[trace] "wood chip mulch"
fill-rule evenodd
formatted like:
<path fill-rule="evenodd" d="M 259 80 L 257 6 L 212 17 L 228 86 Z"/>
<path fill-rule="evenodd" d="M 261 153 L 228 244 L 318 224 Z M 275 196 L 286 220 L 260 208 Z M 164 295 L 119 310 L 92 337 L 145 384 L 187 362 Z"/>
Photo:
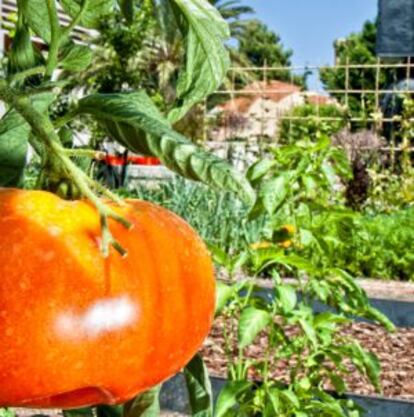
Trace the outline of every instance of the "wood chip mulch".
<path fill-rule="evenodd" d="M 380 361 L 382 369 L 381 378 L 384 396 L 402 399 L 414 400 L 414 328 L 400 328 L 394 333 L 389 333 L 381 327 L 366 323 L 354 323 L 341 328 L 342 333 L 353 338 L 361 343 L 364 348 L 376 354 Z M 223 329 L 224 323 L 220 320 L 216 320 L 215 326 L 205 343 L 202 352 L 208 367 L 212 375 L 226 377 L 226 362 L 224 346 Z M 375 389 L 357 372 L 353 372 L 345 377 L 349 392 L 365 395 L 375 393 Z M 272 368 L 272 377 L 282 381 L 287 381 L 289 371 L 296 360 L 277 361 Z M 252 358 L 258 358 L 263 357 L 264 350 L 267 343 L 266 335 L 259 335 L 255 344 L 248 349 L 247 355 Z"/>

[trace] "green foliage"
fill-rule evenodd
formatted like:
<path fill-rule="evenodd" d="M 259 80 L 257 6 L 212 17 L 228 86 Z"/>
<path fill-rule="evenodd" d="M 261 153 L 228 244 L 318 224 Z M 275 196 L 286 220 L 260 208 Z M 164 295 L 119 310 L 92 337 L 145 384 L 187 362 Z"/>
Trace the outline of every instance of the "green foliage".
<path fill-rule="evenodd" d="M 345 178 L 350 177 L 350 170 L 346 158 L 342 152 L 330 146 L 330 140 L 326 135 L 318 134 L 317 141 L 313 143 L 307 138 L 294 144 L 277 147 L 272 151 L 274 158 L 272 164 L 267 162 L 267 168 L 262 164 L 261 173 L 257 175 L 257 166 L 265 162 L 258 162 L 251 167 L 248 172 L 248 178 L 256 178 L 252 183 L 258 185 L 258 198 L 250 216 L 261 214 L 265 210 L 270 215 L 278 215 L 280 211 L 287 213 L 300 213 L 306 210 L 310 210 L 309 203 L 323 207 L 330 203 L 331 190 L 339 175 Z"/>
<path fill-rule="evenodd" d="M 5 79 L 0 95 L 28 121 L 26 136 L 30 131 L 29 125 L 35 132 L 32 143 L 41 156 L 48 159 L 42 163 L 50 172 L 44 173 L 46 177 L 53 177 L 53 189 L 59 189 L 59 181 L 67 183 L 75 178 L 67 178 L 68 174 L 74 167 L 71 161 L 55 154 L 64 151 L 60 146 L 60 132 L 75 117 L 86 113 L 91 114 L 109 129 L 114 139 L 131 150 L 157 156 L 174 170 L 195 180 L 204 181 L 217 187 L 227 187 L 238 192 L 250 203 L 254 201 L 254 193 L 245 178 L 226 163 L 198 148 L 171 128 L 167 120 L 177 121 L 195 104 L 219 86 L 229 65 L 229 58 L 224 45 L 229 33 L 228 26 L 217 11 L 205 0 L 168 0 L 161 2 L 174 13 L 167 18 L 177 20 L 176 27 L 181 29 L 184 49 L 182 70 L 177 72 L 176 98 L 165 119 L 154 103 L 144 92 L 128 94 L 96 95 L 81 99 L 70 111 L 64 110 L 59 116 L 59 132 L 55 131 L 47 114 L 40 114 L 26 101 L 19 98 L 28 92 L 22 87 L 22 91 L 10 91 Z M 57 67 L 65 69 L 61 79 L 66 79 L 68 71 L 78 72 L 88 67 L 95 53 L 86 46 L 75 44 L 69 40 L 69 29 L 78 23 L 94 29 L 110 13 L 117 12 L 117 3 L 113 0 L 92 0 L 85 2 L 74 0 L 63 0 L 59 3 L 73 20 L 67 29 L 60 27 L 57 14 L 57 3 L 36 2 L 37 10 L 31 16 L 27 25 L 26 19 L 35 2 L 22 1 L 19 5 L 15 47 L 9 55 L 9 62 L 14 65 L 11 79 L 12 88 L 18 88 L 17 78 L 24 81 L 31 73 L 33 68 L 40 74 L 44 71 L 44 81 L 39 80 L 39 91 L 60 85 L 49 81 Z M 28 25 L 50 43 L 45 67 L 34 68 L 37 64 L 33 56 L 27 53 L 32 51 Z M 129 41 L 134 38 L 131 31 L 121 32 L 122 41 L 119 56 L 128 48 Z M 143 8 L 142 16 L 147 17 L 155 10 L 144 0 L 137 5 Z M 128 57 L 143 45 L 143 38 L 138 38 Z M 78 188 L 85 190 L 89 186 L 82 179 L 79 185 L 79 176 L 75 175 Z M 8 117 L 4 123 L 4 134 L 9 135 L 10 125 Z M 22 166 L 25 149 L 16 157 Z M 121 3 L 122 12 L 132 4 Z M 112 39 L 114 47 L 119 47 L 115 35 Z M 71 88 L 76 90 L 79 85 L 72 80 Z M 49 152 L 40 152 L 44 146 L 50 147 Z M 145 28 L 142 18 L 137 24 Z M 117 88 L 123 88 L 121 79 Z M 62 161 L 71 166 L 62 167 Z M 21 49 L 19 39 L 24 41 Z M 117 19 L 122 19 L 118 10 Z M 59 145 L 52 146 L 53 141 Z M 44 27 L 40 24 L 43 19 Z M 39 142 L 46 141 L 46 145 Z"/>
<path fill-rule="evenodd" d="M 240 39 L 244 36 L 245 32 L 245 28 L 249 21 L 244 19 L 244 14 L 253 14 L 254 12 L 253 8 L 243 4 L 243 1 L 239 0 L 234 0 L 230 1 L 226 0 L 209 0 L 210 3 L 217 9 L 224 19 L 229 23 L 230 33 L 233 38 Z"/>
<path fill-rule="evenodd" d="M 156 186 L 148 186 L 143 183 L 130 190 L 118 190 L 121 196 L 142 199 L 162 205 L 182 217 L 198 231 L 203 239 L 209 244 L 216 257 L 230 265 L 232 258 L 231 253 L 243 250 L 249 242 L 255 242 L 259 238 L 262 225 L 262 219 L 249 223 L 245 220 L 249 209 L 228 192 L 218 192 L 207 188 L 201 184 L 183 180 L 177 177 L 170 181 L 163 182 Z"/>
<path fill-rule="evenodd" d="M 269 29 L 265 24 L 258 20 L 254 19 L 247 22 L 244 27 L 243 35 L 239 40 L 238 53 L 245 57 L 252 67 L 286 67 L 291 65 L 290 59 L 293 52 L 284 48 L 278 35 Z M 269 79 L 276 79 L 288 81 L 292 81 L 298 84 L 303 84 L 303 78 L 292 75 L 288 70 L 275 70 L 266 72 Z"/>
<path fill-rule="evenodd" d="M 374 216 L 361 216 L 356 223 L 356 231 L 344 241 L 343 252 L 338 254 L 338 263 L 356 275 L 385 279 L 414 280 L 414 255 L 410 249 L 414 238 L 414 209 L 410 208 L 405 210 L 397 211 L 390 214 L 382 214 Z"/>
<path fill-rule="evenodd" d="M 15 414 L 13 410 L 9 408 L 0 408 L 0 416 L 3 417 L 15 417 Z"/>
<path fill-rule="evenodd" d="M 229 381 L 219 394 L 216 407 L 216 416 L 256 415 L 313 416 L 359 416 L 361 410 L 352 402 L 335 398 L 322 389 L 328 381 L 341 394 L 347 390 L 344 376 L 349 372 L 344 362 L 348 360 L 380 391 L 378 360 L 371 354 L 363 350 L 357 342 L 339 332 L 340 326 L 350 321 L 341 314 L 327 312 L 316 314 L 312 312 L 306 297 L 298 304 L 292 287 L 283 286 L 276 275 L 274 299 L 265 301 L 256 291 L 254 281 L 242 283 L 247 295 L 240 295 L 241 283 L 232 284 L 227 287 L 234 296 L 227 298 L 227 303 L 221 314 L 226 323 L 225 342 L 226 355 L 229 359 Z M 250 360 L 247 355 L 249 346 L 258 334 L 261 334 L 261 343 L 265 345 L 266 356 Z M 280 364 L 290 358 L 290 372 L 288 380 L 283 382 L 272 379 L 269 374 Z M 256 382 L 251 381 L 247 375 L 254 373 Z M 240 317 L 238 325 L 231 319 Z M 302 293 L 307 294 L 306 288 L 302 287 Z"/>
<path fill-rule="evenodd" d="M 343 40 L 336 42 L 334 46 L 337 65 L 355 64 L 359 65 L 364 64 L 374 64 L 377 62 L 376 49 L 376 35 L 377 31 L 376 24 L 368 21 L 364 25 L 361 32 L 351 34 Z M 377 75 L 376 68 L 350 68 L 349 73 L 348 90 L 374 90 L 376 87 L 376 79 Z M 375 109 L 375 99 L 374 94 L 353 93 L 348 96 L 349 104 L 349 112 L 355 117 L 366 117 L 372 113 Z M 323 69 L 321 72 L 321 79 L 326 90 L 346 90 L 346 71 L 343 67 L 334 69 Z M 395 82 L 406 78 L 406 69 L 397 69 L 389 68 L 380 70 L 379 79 L 379 89 L 385 89 Z M 346 96 L 344 93 L 332 93 L 342 104 L 345 104 Z"/>
<path fill-rule="evenodd" d="M 28 144 L 30 132 L 30 127 L 21 116 L 15 110 L 11 109 L 0 119 L 0 185 L 4 187 L 21 186 L 22 184 L 24 170 L 26 163 Z M 33 105 L 40 111 L 46 111 L 49 105 L 54 98 L 52 94 L 47 93 L 38 96 L 33 99 Z"/>
<path fill-rule="evenodd" d="M 108 16 L 114 10 L 114 0 L 88 0 L 86 3 L 82 0 L 60 0 L 61 5 L 66 13 L 73 18 L 78 18 L 80 15 L 79 24 L 87 28 L 99 28 L 100 21 Z"/>
<path fill-rule="evenodd" d="M 202 359 L 198 354 L 185 366 L 184 370 L 184 374 L 188 391 L 191 410 L 191 416 L 196 417 L 213 417 L 213 402 L 211 385 L 207 369 Z"/>
<path fill-rule="evenodd" d="M 160 412 L 159 395 L 161 386 L 155 386 L 149 390 L 137 396 L 131 400 L 124 404 L 122 417 L 155 417 L 159 416 Z"/>
<path fill-rule="evenodd" d="M 346 115 L 343 110 L 338 105 L 330 104 L 323 104 L 319 105 L 309 103 L 295 107 L 290 113 L 286 115 L 288 117 L 282 119 L 278 136 L 279 142 L 284 144 L 293 143 L 306 138 L 313 138 L 318 134 L 323 134 L 330 137 L 346 126 Z M 322 120 L 331 118 L 335 120 Z"/>
<path fill-rule="evenodd" d="M 75 43 L 68 43 L 62 50 L 62 58 L 60 62 L 60 66 L 65 70 L 70 71 L 75 71 L 75 72 L 83 70 L 89 66 L 92 60 L 93 54 L 88 46 L 73 44 Z"/>
<path fill-rule="evenodd" d="M 172 123 L 181 119 L 193 105 L 200 101 L 210 93 L 214 92 L 220 85 L 230 65 L 230 60 L 223 43 L 229 38 L 230 34 L 228 26 L 219 13 L 213 6 L 207 7 L 205 0 L 174 0 L 176 4 L 188 22 L 184 27 L 180 27 L 186 40 L 185 69 L 180 72 L 177 83 L 177 95 L 175 108 L 169 112 L 168 118 Z"/>
<path fill-rule="evenodd" d="M 246 179 L 224 161 L 198 147 L 184 137 L 173 130 L 168 121 L 164 118 L 150 99 L 144 92 L 135 93 L 91 95 L 79 101 L 79 112 L 91 114 L 106 126 L 111 136 L 124 146 L 138 153 L 158 156 L 167 167 L 183 176 L 196 181 L 200 181 L 218 188 L 234 191 L 240 195 L 243 200 L 250 204 L 254 202 L 255 194 Z"/>
<path fill-rule="evenodd" d="M 43 0 L 24 0 L 19 3 L 19 9 L 23 8 L 24 15 L 27 20 L 30 27 L 34 32 L 38 36 L 48 43 L 50 43 L 51 39 L 51 28 L 47 6 L 46 2 Z"/>

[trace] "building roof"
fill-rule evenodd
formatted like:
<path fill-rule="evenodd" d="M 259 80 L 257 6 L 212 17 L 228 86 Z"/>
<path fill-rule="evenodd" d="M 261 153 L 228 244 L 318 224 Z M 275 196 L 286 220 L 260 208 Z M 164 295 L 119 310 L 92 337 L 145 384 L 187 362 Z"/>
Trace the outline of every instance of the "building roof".
<path fill-rule="evenodd" d="M 228 101 L 217 106 L 218 110 L 231 113 L 246 113 L 255 102 L 260 98 L 270 100 L 274 102 L 278 102 L 291 94 L 300 92 L 301 88 L 297 85 L 276 80 L 270 81 L 256 81 L 237 91 L 236 97 Z"/>
<path fill-rule="evenodd" d="M 301 95 L 308 103 L 319 105 L 329 104 L 335 102 L 332 98 L 313 92 L 302 91 L 301 87 L 294 84 L 276 80 L 270 81 L 257 81 L 250 84 L 235 93 L 235 97 L 224 103 L 219 104 L 216 108 L 217 111 L 227 113 L 236 113 L 243 114 L 247 113 L 258 100 L 267 100 L 274 103 L 278 103 L 287 97 L 295 95 L 296 96 Z"/>

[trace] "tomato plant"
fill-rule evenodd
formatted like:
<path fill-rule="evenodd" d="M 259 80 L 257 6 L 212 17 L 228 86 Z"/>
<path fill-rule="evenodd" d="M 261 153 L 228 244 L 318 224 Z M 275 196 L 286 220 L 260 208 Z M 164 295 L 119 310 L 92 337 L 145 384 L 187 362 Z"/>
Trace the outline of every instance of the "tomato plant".
<path fill-rule="evenodd" d="M 129 0 L 16 0 L 18 9 L 11 49 L 7 52 L 0 78 L 0 99 L 7 108 L 0 122 L 0 186 L 17 187 L 22 185 L 29 144 L 38 156 L 41 169 L 34 187 L 45 191 L 19 191 L 15 188 L 1 192 L 3 281 L 0 292 L 2 361 L 1 372 L 9 383 L 0 390 L 0 405 L 14 405 L 68 408 L 99 403 L 113 404 L 123 402 L 158 383 L 180 369 L 191 359 L 206 333 L 212 318 L 214 285 L 211 264 L 204 246 L 188 226 L 172 214 L 148 204 L 123 200 L 88 175 L 84 160 L 100 157 L 96 150 L 71 148 L 71 123 L 86 114 L 106 129 L 110 138 L 132 151 L 160 159 L 165 166 L 185 177 L 234 192 L 249 203 L 254 202 L 255 194 L 247 179 L 224 161 L 208 153 L 174 130 L 173 125 L 183 118 L 189 109 L 218 87 L 229 66 L 229 57 L 223 44 L 229 35 L 229 28 L 216 9 L 205 0 L 162 0 L 156 2 L 156 12 L 175 23 L 184 40 L 181 71 L 177 74 L 174 104 L 163 114 L 144 90 L 84 96 L 69 76 L 87 69 L 95 50 L 89 47 L 87 38 L 81 43 L 71 35 L 76 26 L 94 30 L 114 10 L 121 10 L 126 22 L 130 22 L 142 3 Z M 148 411 L 145 405 L 151 397 L 151 410 L 156 410 L 157 387 L 126 404 L 124 411 L 136 415 Z M 78 101 L 58 114 L 50 109 L 61 98 L 63 88 L 72 88 Z M 198 369 L 196 357 L 187 367 L 188 380 L 191 387 L 192 366 Z M 63 11 L 69 20 L 62 24 L 58 13 Z M 116 408 L 99 408 L 99 412 L 118 412 Z M 48 191 L 67 199 L 83 201 L 64 202 Z M 134 326 L 124 322 L 127 318 L 136 321 Z M 33 41 L 34 36 L 41 40 L 42 47 Z"/>

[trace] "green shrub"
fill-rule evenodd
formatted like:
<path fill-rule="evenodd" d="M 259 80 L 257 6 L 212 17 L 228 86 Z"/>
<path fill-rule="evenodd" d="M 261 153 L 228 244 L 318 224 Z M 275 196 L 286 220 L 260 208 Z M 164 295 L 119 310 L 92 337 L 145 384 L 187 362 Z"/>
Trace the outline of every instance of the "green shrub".
<path fill-rule="evenodd" d="M 279 142 L 290 144 L 308 138 L 314 138 L 319 134 L 324 134 L 330 137 L 346 126 L 346 114 L 338 105 L 330 104 L 323 104 L 319 105 L 309 103 L 296 107 L 280 122 Z M 330 117 L 334 120 L 329 120 Z"/>
<path fill-rule="evenodd" d="M 386 279 L 414 280 L 414 253 L 412 249 L 414 240 L 414 207 L 389 214 L 382 214 L 374 216 L 368 216 L 362 217 L 358 223 L 359 229 L 347 246 L 347 254 L 343 257 L 342 261 L 348 263 L 348 269 L 355 275 Z"/>

